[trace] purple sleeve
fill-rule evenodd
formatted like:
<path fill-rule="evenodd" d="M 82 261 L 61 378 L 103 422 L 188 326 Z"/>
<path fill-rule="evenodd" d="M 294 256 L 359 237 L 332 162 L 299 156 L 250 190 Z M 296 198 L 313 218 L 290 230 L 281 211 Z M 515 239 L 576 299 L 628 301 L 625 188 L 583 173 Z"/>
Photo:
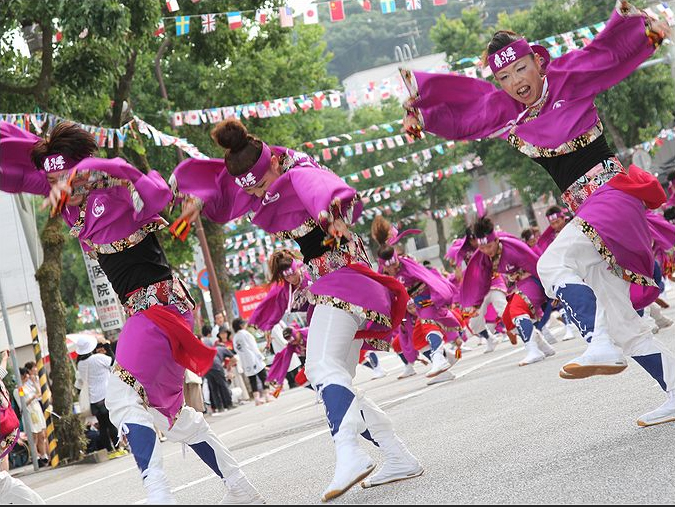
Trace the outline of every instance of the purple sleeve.
<path fill-rule="evenodd" d="M 11 193 L 18 193 L 25 192 L 40 195 L 49 195 L 50 187 L 45 172 L 37 170 L 32 161 L 30 155 L 35 143 L 41 138 L 8 122 L 0 121 L 0 190 Z"/>
<path fill-rule="evenodd" d="M 335 219 L 341 218 L 348 224 L 354 223 L 360 215 L 363 208 L 361 201 L 356 199 L 356 190 L 349 186 L 339 177 L 334 173 L 319 167 L 297 167 L 288 172 L 290 180 L 300 200 L 307 211 L 325 231 Z"/>
<path fill-rule="evenodd" d="M 612 87 L 624 79 L 653 54 L 655 50 L 646 34 L 645 16 L 638 12 L 622 15 L 615 8 L 605 27 L 590 44 L 583 48 L 566 54 L 550 63 L 547 73 L 551 76 L 551 82 L 570 91 L 571 98 L 594 96 Z"/>
<path fill-rule="evenodd" d="M 471 258 L 466 268 L 460 289 L 460 303 L 463 308 L 474 307 L 480 306 L 490 289 L 492 278 L 492 262 L 488 256 L 477 250 Z"/>
<path fill-rule="evenodd" d="M 223 159 L 187 159 L 179 164 L 174 170 L 170 180 L 176 203 L 185 198 L 190 197 L 195 199 L 203 206 L 202 213 L 212 221 L 219 223 L 226 223 L 239 217 L 250 211 L 254 198 L 242 190 L 227 173 Z"/>
<path fill-rule="evenodd" d="M 285 282 L 282 284 L 274 284 L 266 296 L 256 307 L 248 320 L 249 324 L 254 325 L 264 331 L 269 331 L 281 320 L 288 307 L 289 299 L 289 285 Z"/>
<path fill-rule="evenodd" d="M 500 129 L 522 111 L 523 107 L 506 93 L 485 80 L 454 74 L 437 74 L 421 72 L 413 72 L 411 82 L 407 82 L 412 98 L 417 97 L 412 104 L 424 129 L 429 132 L 451 140 L 469 140 L 488 137 Z"/>
<path fill-rule="evenodd" d="M 103 159 L 91 157 L 83 160 L 76 165 L 77 172 L 101 172 L 111 177 L 119 183 L 128 187 L 134 207 L 133 219 L 142 222 L 160 213 L 170 201 L 172 195 L 169 186 L 159 173 L 151 169 L 147 175 L 121 158 Z"/>

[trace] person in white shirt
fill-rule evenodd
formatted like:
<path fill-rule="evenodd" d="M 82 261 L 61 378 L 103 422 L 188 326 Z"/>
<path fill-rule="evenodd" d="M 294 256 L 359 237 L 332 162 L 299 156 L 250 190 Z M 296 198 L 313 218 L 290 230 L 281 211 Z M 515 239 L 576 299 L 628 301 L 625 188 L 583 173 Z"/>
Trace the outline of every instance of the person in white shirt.
<path fill-rule="evenodd" d="M 232 325 L 235 332 L 233 340 L 234 348 L 237 354 L 239 364 L 243 367 L 244 373 L 249 379 L 253 393 L 256 406 L 273 400 L 269 392 L 266 380 L 266 366 L 265 359 L 259 348 L 253 335 L 246 330 L 246 323 L 242 318 L 238 318 L 233 321 Z"/>
<path fill-rule="evenodd" d="M 86 389 L 91 409 L 91 414 L 97 418 L 102 442 L 110 453 L 117 454 L 113 458 L 128 452 L 116 449 L 113 444 L 118 440 L 118 430 L 110 421 L 108 409 L 105 404 L 105 398 L 114 358 L 103 353 L 99 353 L 97 349 L 99 344 L 95 337 L 83 335 L 77 341 L 76 347 L 77 359 L 77 374 L 75 382 L 75 387 L 80 390 Z"/>

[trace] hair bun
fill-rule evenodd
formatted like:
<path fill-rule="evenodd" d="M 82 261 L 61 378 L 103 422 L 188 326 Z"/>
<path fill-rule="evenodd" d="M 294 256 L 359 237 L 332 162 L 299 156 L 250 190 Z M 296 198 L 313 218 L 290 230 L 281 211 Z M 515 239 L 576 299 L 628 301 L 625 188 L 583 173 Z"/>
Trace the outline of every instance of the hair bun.
<path fill-rule="evenodd" d="M 234 119 L 230 119 L 220 123 L 213 129 L 212 134 L 213 139 L 223 148 L 228 149 L 232 152 L 237 152 L 242 150 L 248 145 L 248 132 L 245 126 L 238 120 Z"/>

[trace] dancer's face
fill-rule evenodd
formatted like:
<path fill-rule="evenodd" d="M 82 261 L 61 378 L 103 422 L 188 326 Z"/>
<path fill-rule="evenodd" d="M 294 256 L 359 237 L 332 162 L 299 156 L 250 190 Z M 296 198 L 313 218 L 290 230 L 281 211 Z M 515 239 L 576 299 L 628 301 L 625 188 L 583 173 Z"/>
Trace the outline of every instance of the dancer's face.
<path fill-rule="evenodd" d="M 527 106 L 534 104 L 541 96 L 543 88 L 543 78 L 541 74 L 542 69 L 538 55 L 526 55 L 500 70 L 495 75 L 497 81 L 503 90 L 507 92 L 511 97 Z"/>
<path fill-rule="evenodd" d="M 254 195 L 259 198 L 263 198 L 271 184 L 279 178 L 281 173 L 278 156 L 272 155 L 270 162 L 270 167 L 263 177 L 256 186 L 244 189 L 245 192 L 251 195 Z"/>
<path fill-rule="evenodd" d="M 563 217 L 559 217 L 549 222 L 551 226 L 556 232 L 560 232 L 563 229 L 566 224 L 565 218 Z"/>
<path fill-rule="evenodd" d="M 487 244 L 482 244 L 477 247 L 481 252 L 490 257 L 494 257 L 496 255 L 498 248 L 498 240 L 488 242 Z"/>
<path fill-rule="evenodd" d="M 294 286 L 295 286 L 299 285 L 300 281 L 300 270 L 296 270 L 290 275 L 284 276 L 284 280 L 288 282 L 290 284 Z"/>
<path fill-rule="evenodd" d="M 66 182 L 69 177 L 69 170 L 62 170 L 64 171 L 59 171 L 47 173 L 47 178 L 50 185 L 52 186 L 60 182 Z M 73 206 L 79 206 L 82 202 L 85 196 L 80 194 L 81 195 L 70 196 L 67 202 L 68 205 Z"/>
<path fill-rule="evenodd" d="M 400 264 L 398 260 L 392 264 L 390 265 L 384 266 L 383 270 L 386 275 L 391 276 L 395 276 L 398 274 L 399 266 Z"/>

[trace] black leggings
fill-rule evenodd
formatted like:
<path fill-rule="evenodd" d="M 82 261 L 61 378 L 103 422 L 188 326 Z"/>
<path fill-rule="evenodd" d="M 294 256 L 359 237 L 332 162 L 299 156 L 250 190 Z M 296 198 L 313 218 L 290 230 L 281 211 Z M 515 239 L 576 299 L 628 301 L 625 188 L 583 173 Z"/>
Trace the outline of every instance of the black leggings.
<path fill-rule="evenodd" d="M 249 381 L 253 392 L 260 392 L 263 390 L 268 388 L 267 379 L 266 369 L 264 368 L 259 372 L 252 376 L 248 376 Z"/>
<path fill-rule="evenodd" d="M 90 404 L 91 411 L 92 415 L 96 417 L 99 425 L 99 436 L 101 443 L 105 446 L 108 451 L 114 450 L 114 445 L 118 438 L 118 430 L 111 422 L 109 416 L 109 412 L 105 404 L 105 400 L 98 401 L 100 402 Z"/>

